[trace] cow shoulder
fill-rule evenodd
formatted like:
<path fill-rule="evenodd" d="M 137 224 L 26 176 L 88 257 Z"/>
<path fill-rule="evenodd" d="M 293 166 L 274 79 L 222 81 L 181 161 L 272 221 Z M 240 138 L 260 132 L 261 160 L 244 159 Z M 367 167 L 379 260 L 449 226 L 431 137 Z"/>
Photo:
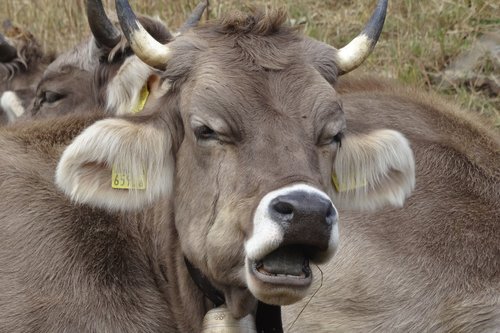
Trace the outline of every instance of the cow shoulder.
<path fill-rule="evenodd" d="M 21 122 L 8 127 L 1 128 L 0 133 L 1 149 L 0 160 L 4 163 L 9 163 L 13 157 L 22 158 L 27 162 L 31 159 L 52 160 L 56 160 L 60 154 L 61 148 L 69 144 L 83 129 L 102 117 L 96 114 L 91 116 L 81 116 L 81 115 L 62 117 L 58 119 L 42 120 L 35 122 Z M 22 167 L 30 166 L 29 164 L 22 165 Z"/>
<path fill-rule="evenodd" d="M 54 195 L 59 199 L 63 199 L 62 195 L 58 194 L 54 186 L 54 171 L 59 157 L 63 149 L 72 139 L 95 119 L 78 117 L 67 117 L 60 119 L 25 123 L 21 122 L 9 127 L 0 128 L 0 187 L 2 199 L 0 206 L 1 215 L 3 219 L 11 220 L 25 209 L 31 212 L 30 216 L 35 216 L 47 207 L 58 207 Z"/>

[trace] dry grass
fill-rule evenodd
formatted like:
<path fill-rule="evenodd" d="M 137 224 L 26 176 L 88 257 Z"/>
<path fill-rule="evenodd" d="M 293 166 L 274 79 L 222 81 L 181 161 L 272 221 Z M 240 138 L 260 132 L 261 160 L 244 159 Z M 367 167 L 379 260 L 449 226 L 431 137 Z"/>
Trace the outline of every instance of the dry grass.
<path fill-rule="evenodd" d="M 433 85 L 431 78 L 442 71 L 460 52 L 466 49 L 486 31 L 500 31 L 500 3 L 495 0 L 391 0 L 388 16 L 382 37 L 374 53 L 363 67 L 362 71 L 375 72 L 400 79 L 404 82 L 446 94 L 466 108 L 489 116 L 496 126 L 500 127 L 500 97 L 467 87 L 440 88 Z M 287 6 L 292 24 L 301 24 L 308 35 L 341 47 L 359 32 L 371 13 L 375 0 L 273 0 L 267 1 L 211 0 L 211 14 L 212 19 L 231 9 L 240 9 L 250 5 Z M 28 28 L 41 39 L 47 50 L 62 51 L 75 44 L 89 33 L 84 12 L 84 0 L 0 0 L 0 20 L 8 18 L 21 25 Z M 199 0 L 130 0 L 137 12 L 160 16 L 172 27 L 178 26 Z M 492 71 L 491 66 L 484 66 L 477 71 Z M 113 0 L 104 0 L 108 8 L 112 8 Z"/>

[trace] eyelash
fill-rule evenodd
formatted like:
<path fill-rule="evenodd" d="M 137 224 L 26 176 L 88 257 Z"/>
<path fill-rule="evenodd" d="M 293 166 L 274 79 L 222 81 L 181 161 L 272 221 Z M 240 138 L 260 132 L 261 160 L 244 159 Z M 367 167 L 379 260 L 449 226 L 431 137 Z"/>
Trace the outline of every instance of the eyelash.
<path fill-rule="evenodd" d="M 342 140 L 344 137 L 344 133 L 342 132 L 340 132 L 333 137 L 333 142 L 337 142 L 339 146 L 339 149 L 342 145 Z"/>
<path fill-rule="evenodd" d="M 203 125 L 198 127 L 193 131 L 197 140 L 214 140 L 218 139 L 217 133 L 210 128 L 210 127 Z"/>

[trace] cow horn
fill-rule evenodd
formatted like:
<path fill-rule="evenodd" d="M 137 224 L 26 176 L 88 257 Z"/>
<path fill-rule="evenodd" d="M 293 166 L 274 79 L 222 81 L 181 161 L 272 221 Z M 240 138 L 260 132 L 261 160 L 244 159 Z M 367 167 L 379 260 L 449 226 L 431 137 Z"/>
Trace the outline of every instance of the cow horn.
<path fill-rule="evenodd" d="M 192 28 L 197 26 L 205 10 L 206 9 L 207 9 L 209 5 L 209 1 L 207 0 L 203 0 L 197 5 L 191 14 L 180 28 L 179 27 L 178 33 L 181 34 Z"/>
<path fill-rule="evenodd" d="M 99 0 L 87 0 L 87 5 L 86 7 L 88 22 L 93 35 L 99 45 L 105 46 L 109 48 L 114 48 L 118 43 L 120 41 L 121 35 L 119 31 L 112 23 L 107 16 L 104 9 L 102 2 Z"/>
<path fill-rule="evenodd" d="M 0 62 L 8 62 L 15 58 L 17 56 L 17 52 L 16 48 L 9 44 L 2 34 L 0 34 Z"/>
<path fill-rule="evenodd" d="M 130 45 L 135 54 L 145 63 L 157 69 L 165 69 L 166 64 L 171 57 L 171 49 L 166 45 L 162 44 L 159 42 L 147 32 L 138 20 L 127 0 L 115 0 L 116 9 L 122 30 Z"/>
<path fill-rule="evenodd" d="M 386 15 L 388 0 L 379 0 L 377 4 L 376 8 L 369 21 L 364 28 L 363 31 L 348 44 L 337 51 L 337 64 L 339 71 L 339 75 L 345 74 L 356 68 L 363 63 L 363 62 L 370 54 L 373 50 L 380 36 L 384 23 Z"/>

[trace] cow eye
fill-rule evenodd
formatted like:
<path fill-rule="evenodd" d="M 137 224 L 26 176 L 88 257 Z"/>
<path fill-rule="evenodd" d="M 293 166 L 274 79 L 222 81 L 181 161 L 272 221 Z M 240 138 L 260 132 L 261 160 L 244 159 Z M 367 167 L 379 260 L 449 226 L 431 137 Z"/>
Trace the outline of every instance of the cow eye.
<path fill-rule="evenodd" d="M 42 103 L 54 103 L 63 98 L 64 96 L 63 94 L 55 93 L 57 92 L 48 91 L 44 91 L 42 94 Z"/>
<path fill-rule="evenodd" d="M 344 135 L 342 132 L 340 132 L 333 136 L 325 137 L 324 139 L 320 140 L 318 144 L 321 146 L 326 146 L 330 145 L 334 143 L 338 144 L 339 147 L 341 147 L 342 137 L 343 139 Z"/>
<path fill-rule="evenodd" d="M 197 139 L 198 140 L 217 140 L 218 136 L 216 132 L 214 131 L 209 127 L 205 125 L 203 125 L 196 128 L 195 128 L 194 132 Z"/>
<path fill-rule="evenodd" d="M 342 140 L 344 136 L 344 133 L 343 132 L 339 132 L 339 133 L 335 135 L 332 139 L 332 143 L 334 142 L 338 144 L 339 148 L 342 146 Z"/>

